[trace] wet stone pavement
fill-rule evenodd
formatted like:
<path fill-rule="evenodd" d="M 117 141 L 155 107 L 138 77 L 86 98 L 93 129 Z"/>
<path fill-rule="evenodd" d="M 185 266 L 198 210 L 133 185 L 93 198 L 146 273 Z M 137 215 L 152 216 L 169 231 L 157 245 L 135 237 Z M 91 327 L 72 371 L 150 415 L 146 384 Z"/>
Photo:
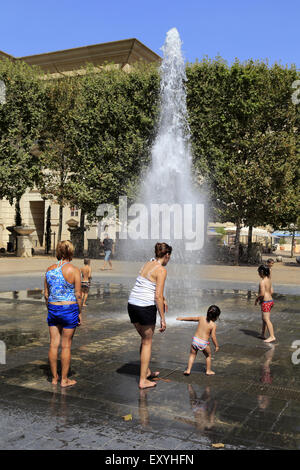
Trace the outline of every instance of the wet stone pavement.
<path fill-rule="evenodd" d="M 160 370 L 160 378 L 155 389 L 139 391 L 138 386 L 139 365 L 138 361 L 139 339 L 127 316 L 127 303 L 129 286 L 114 281 L 93 283 L 83 318 L 83 325 L 77 329 L 73 342 L 70 376 L 78 381 L 76 386 L 66 389 L 51 385 L 48 364 L 48 330 L 42 292 L 36 289 L 13 292 L 0 292 L 0 339 L 7 345 L 6 364 L 0 364 L 0 449 L 92 449 L 115 450 L 197 450 L 212 449 L 213 443 L 223 443 L 226 449 L 300 449 L 300 365 L 292 363 L 293 342 L 300 339 L 300 296 L 277 295 L 271 317 L 277 338 L 274 344 L 266 345 L 257 337 L 261 327 L 260 309 L 254 306 L 254 293 L 250 291 L 191 288 L 188 296 L 177 286 L 168 286 L 169 311 L 166 332 L 162 334 L 156 331 L 153 343 L 152 370 Z M 191 340 L 195 330 L 195 323 L 176 322 L 176 316 L 204 313 L 210 304 L 218 304 L 222 311 L 217 330 L 220 351 L 213 354 L 213 369 L 217 375 L 210 377 L 205 375 L 205 363 L 203 354 L 199 352 L 190 377 L 184 377 L 183 372 L 187 362 Z M 132 419 L 124 421 L 125 415 L 131 415 Z"/>

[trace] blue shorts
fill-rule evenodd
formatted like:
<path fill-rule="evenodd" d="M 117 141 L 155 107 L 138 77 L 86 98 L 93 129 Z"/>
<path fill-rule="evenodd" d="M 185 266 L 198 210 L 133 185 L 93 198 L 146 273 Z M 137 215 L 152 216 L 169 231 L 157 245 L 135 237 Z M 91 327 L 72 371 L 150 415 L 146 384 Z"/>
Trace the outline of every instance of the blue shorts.
<path fill-rule="evenodd" d="M 47 318 L 48 326 L 56 326 L 61 325 L 63 328 L 72 329 L 77 327 L 79 320 L 78 316 L 79 314 L 79 308 L 77 303 L 75 304 L 66 304 L 58 305 L 48 304 L 48 316 Z"/>
<path fill-rule="evenodd" d="M 104 260 L 107 261 L 109 260 L 111 254 L 111 250 L 107 250 L 106 252 L 105 250 L 105 255 Z"/>

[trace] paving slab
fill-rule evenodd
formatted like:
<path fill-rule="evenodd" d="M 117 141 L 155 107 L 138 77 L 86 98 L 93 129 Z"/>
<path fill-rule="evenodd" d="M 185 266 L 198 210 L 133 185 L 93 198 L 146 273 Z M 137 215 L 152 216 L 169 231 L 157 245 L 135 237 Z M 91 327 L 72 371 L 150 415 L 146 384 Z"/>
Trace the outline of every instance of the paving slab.
<path fill-rule="evenodd" d="M 167 317 L 167 330 L 163 335 L 156 331 L 153 342 L 152 368 L 161 372 L 155 389 L 140 391 L 138 387 L 139 361 L 139 337 L 130 322 L 126 310 L 130 284 L 121 276 L 110 281 L 101 279 L 95 281 L 90 291 L 88 305 L 83 314 L 83 326 L 77 329 L 73 342 L 70 376 L 77 380 L 77 385 L 66 389 L 51 385 L 47 356 L 49 336 L 46 321 L 46 309 L 41 291 L 24 290 L 0 292 L 0 339 L 7 344 L 6 364 L 0 364 L 0 449 L 24 449 L 183 450 L 209 450 L 215 442 L 223 442 L 226 449 L 300 449 L 300 365 L 292 363 L 293 341 L 300 339 L 300 297 L 296 295 L 275 294 L 275 306 L 271 313 L 277 340 L 269 346 L 258 338 L 261 326 L 260 311 L 254 304 L 255 292 L 241 289 L 218 289 L 213 281 L 204 288 L 181 289 L 170 280 L 168 287 L 169 311 Z M 191 323 L 176 322 L 176 316 L 204 313 L 211 303 L 219 305 L 222 311 L 217 330 L 220 351 L 213 354 L 213 369 L 217 374 L 212 377 L 205 376 L 204 357 L 199 354 L 189 378 L 183 375 L 195 326 Z M 130 414 L 133 418 L 127 422 L 122 418 Z"/>

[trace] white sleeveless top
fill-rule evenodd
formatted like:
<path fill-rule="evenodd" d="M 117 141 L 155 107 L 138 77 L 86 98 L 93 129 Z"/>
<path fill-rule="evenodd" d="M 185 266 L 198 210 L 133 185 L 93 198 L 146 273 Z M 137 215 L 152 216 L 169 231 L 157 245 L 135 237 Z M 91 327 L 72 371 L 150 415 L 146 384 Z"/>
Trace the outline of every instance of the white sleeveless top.
<path fill-rule="evenodd" d="M 151 281 L 148 279 L 139 275 L 136 280 L 135 284 L 130 294 L 128 301 L 130 304 L 143 307 L 148 306 L 155 305 L 155 297 L 156 283 Z M 155 269 L 159 266 L 155 266 L 148 274 L 148 277 Z"/>

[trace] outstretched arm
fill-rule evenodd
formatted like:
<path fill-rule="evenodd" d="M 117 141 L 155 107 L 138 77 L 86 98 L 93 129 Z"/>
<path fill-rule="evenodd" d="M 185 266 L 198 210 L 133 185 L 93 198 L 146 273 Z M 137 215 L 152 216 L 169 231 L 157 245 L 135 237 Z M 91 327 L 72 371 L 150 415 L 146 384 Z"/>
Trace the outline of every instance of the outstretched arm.
<path fill-rule="evenodd" d="M 165 281 L 166 279 L 167 273 L 166 269 L 161 269 L 158 273 L 156 281 L 155 301 L 161 318 L 161 326 L 159 330 L 161 332 L 165 331 L 166 327 L 165 315 L 164 298 L 163 294 L 164 290 Z"/>
<path fill-rule="evenodd" d="M 177 317 L 176 320 L 183 321 L 197 321 L 197 322 L 199 321 L 199 317 Z"/>
<path fill-rule="evenodd" d="M 216 336 L 216 325 L 214 325 L 212 329 L 211 334 L 212 341 L 215 347 L 216 353 L 219 349 L 219 347 Z"/>
<path fill-rule="evenodd" d="M 257 305 L 257 302 L 264 299 L 265 289 L 264 283 L 261 281 L 259 285 L 259 291 L 257 297 L 255 301 L 255 305 Z"/>
<path fill-rule="evenodd" d="M 80 270 L 77 268 L 75 268 L 74 273 L 75 294 L 77 303 L 79 308 L 79 322 L 78 327 L 81 323 L 81 317 L 82 301 L 81 282 L 81 277 Z"/>

